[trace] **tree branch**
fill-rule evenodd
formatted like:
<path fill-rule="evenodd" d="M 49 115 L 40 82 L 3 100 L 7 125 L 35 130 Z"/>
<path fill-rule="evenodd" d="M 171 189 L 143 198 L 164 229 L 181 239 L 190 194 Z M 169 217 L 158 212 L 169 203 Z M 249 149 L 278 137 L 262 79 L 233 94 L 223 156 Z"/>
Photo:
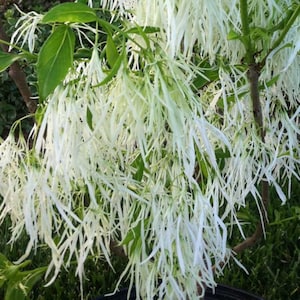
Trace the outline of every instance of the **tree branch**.
<path fill-rule="evenodd" d="M 24 72 L 20 66 L 18 62 L 14 62 L 10 67 L 8 73 L 16 85 L 30 113 L 34 113 L 36 111 L 37 105 L 36 101 L 34 101 L 31 97 L 31 93 L 28 85 L 26 80 L 26 76 Z M 9 42 L 9 39 L 3 27 L 3 24 L 1 18 L 0 21 L 0 39 Z M 1 47 L 4 52 L 9 52 L 9 47 L 5 44 L 0 44 Z"/>
<path fill-rule="evenodd" d="M 256 224 L 256 229 L 254 233 L 249 237 L 247 238 L 242 242 L 232 248 L 232 250 L 235 254 L 239 254 L 240 253 L 246 249 L 251 247 L 255 245 L 262 237 L 267 223 L 267 210 L 269 195 L 269 185 L 267 181 L 262 181 L 261 185 L 262 193 L 261 211 L 261 218 L 257 225 Z"/>
<path fill-rule="evenodd" d="M 246 54 L 248 66 L 248 71 L 247 75 L 249 84 L 250 94 L 253 110 L 253 114 L 255 125 L 256 126 L 262 143 L 265 143 L 265 132 L 263 119 L 263 115 L 260 98 L 259 91 L 259 79 L 262 66 L 263 67 L 262 63 L 255 63 L 255 54 L 250 39 L 248 43 L 244 43 L 246 50 Z M 264 179 L 261 183 L 261 196 L 262 198 L 260 212 L 261 210 L 261 217 L 252 236 L 249 237 L 245 240 L 231 249 L 236 253 L 239 253 L 257 243 L 259 239 L 263 236 L 267 222 L 267 210 L 269 195 L 269 183 Z M 247 8 L 247 0 L 240 0 L 240 5 L 242 24 L 242 29 L 244 37 L 249 37 L 249 16 Z"/>

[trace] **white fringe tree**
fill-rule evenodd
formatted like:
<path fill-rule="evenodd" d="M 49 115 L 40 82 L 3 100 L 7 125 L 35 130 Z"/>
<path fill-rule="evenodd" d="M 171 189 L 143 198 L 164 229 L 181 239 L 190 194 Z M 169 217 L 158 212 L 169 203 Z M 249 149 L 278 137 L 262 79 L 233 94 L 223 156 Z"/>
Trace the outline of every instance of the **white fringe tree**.
<path fill-rule="evenodd" d="M 109 56 L 98 41 L 103 29 L 87 22 L 65 22 L 77 34 L 80 47 L 93 48 L 90 58 L 75 60 L 64 79 L 40 106 L 36 115 L 37 123 L 31 134 L 32 148 L 22 136 L 16 141 L 13 133 L 0 144 L 0 193 L 3 198 L 0 203 L 0 222 L 9 216 L 12 222 L 11 242 L 16 241 L 25 230 L 31 240 L 21 260 L 43 242 L 51 249 L 52 261 L 48 270 L 54 281 L 61 268 L 75 259 L 78 264 L 77 273 L 83 281 L 84 263 L 88 255 L 101 255 L 109 262 L 112 241 L 120 243 L 124 248 L 129 260 L 124 276 L 128 273 L 141 299 L 152 299 L 156 295 L 161 299 L 196 299 L 208 287 L 215 287 L 215 273 L 219 274 L 231 255 L 227 242 L 227 229 L 236 224 L 242 230 L 236 211 L 245 204 L 247 195 L 252 195 L 253 201 L 260 202 L 262 197 L 259 186 L 262 181 L 274 186 L 283 203 L 286 197 L 279 185 L 294 176 L 298 178 L 300 152 L 299 141 L 300 49 L 299 18 L 295 19 L 281 43 L 271 49 L 285 27 L 273 28 L 288 15 L 300 8 L 296 1 L 248 0 L 248 15 L 256 62 L 264 61 L 259 78 L 259 86 L 264 128 L 264 141 L 258 133 L 249 90 L 247 52 L 241 14 L 242 1 L 222 0 L 158 0 L 116 1 L 102 0 L 100 5 L 111 13 L 110 23 L 118 22 L 123 25 L 111 35 L 116 54 L 123 59 L 114 75 L 108 82 Z M 43 26 L 43 15 L 31 13 L 22 15 L 12 41 L 27 47 L 33 54 L 39 26 Z M 205 82 L 195 88 L 197 80 Z M 154 33 L 148 33 L 146 28 L 152 28 Z M 93 1 L 88 1 L 89 6 L 93 8 Z"/>

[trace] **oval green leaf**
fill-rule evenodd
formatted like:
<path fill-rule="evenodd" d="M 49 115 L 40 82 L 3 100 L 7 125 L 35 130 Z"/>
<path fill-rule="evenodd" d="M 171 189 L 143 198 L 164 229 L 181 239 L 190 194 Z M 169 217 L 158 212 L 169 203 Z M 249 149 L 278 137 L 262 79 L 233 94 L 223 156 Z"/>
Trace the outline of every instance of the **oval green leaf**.
<path fill-rule="evenodd" d="M 17 60 L 21 58 L 21 56 L 20 55 L 7 53 L 0 50 L 0 72 L 3 72 L 5 70 L 13 63 Z"/>
<path fill-rule="evenodd" d="M 107 61 L 110 67 L 112 68 L 117 60 L 119 56 L 119 54 L 117 50 L 116 46 L 111 35 L 112 34 L 108 34 L 107 36 L 106 53 Z"/>
<path fill-rule="evenodd" d="M 74 51 L 75 39 L 74 33 L 71 28 L 65 25 L 60 25 L 62 26 L 57 27 L 46 41 L 42 47 L 38 56 L 37 67 L 37 72 L 39 91 L 40 100 L 43 101 L 49 94 L 53 92 L 56 87 L 62 82 L 66 75 L 73 62 L 73 55 Z"/>
<path fill-rule="evenodd" d="M 81 23 L 92 22 L 97 20 L 97 16 L 95 11 L 93 9 L 86 5 L 82 3 L 73 3 L 69 2 L 67 3 L 63 3 L 58 5 L 54 7 L 46 13 L 42 20 L 43 23 L 66 22 L 75 23 Z"/>

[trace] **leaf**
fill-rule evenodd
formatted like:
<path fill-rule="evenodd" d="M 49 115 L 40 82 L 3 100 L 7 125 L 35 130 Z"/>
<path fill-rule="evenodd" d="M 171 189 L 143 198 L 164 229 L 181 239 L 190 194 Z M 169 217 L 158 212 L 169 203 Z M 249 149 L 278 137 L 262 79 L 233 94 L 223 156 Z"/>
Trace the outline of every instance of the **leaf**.
<path fill-rule="evenodd" d="M 147 234 L 149 226 L 150 219 L 148 218 L 144 218 L 146 219 L 141 220 L 132 228 L 127 232 L 127 234 L 124 239 L 120 244 L 120 245 L 127 246 L 127 250 L 129 255 L 132 255 L 135 251 L 139 252 L 143 245 L 142 236 L 144 236 L 146 241 L 145 248 L 147 254 L 149 255 L 151 251 L 152 248 L 153 250 L 153 244 L 151 247 L 151 243 L 147 237 Z M 143 231 L 143 235 L 141 234 Z"/>
<path fill-rule="evenodd" d="M 21 55 L 13 54 L 5 52 L 4 52 L 0 50 L 0 72 L 2 72 L 6 70 L 10 65 L 22 57 Z"/>
<path fill-rule="evenodd" d="M 265 83 L 267 87 L 270 87 L 278 81 L 279 77 L 279 75 L 274 76 L 271 80 L 270 80 Z M 261 91 L 262 90 L 265 89 L 265 86 L 260 86 Z"/>
<path fill-rule="evenodd" d="M 227 148 L 223 149 L 219 148 L 215 150 L 215 156 L 217 160 L 220 171 L 224 171 L 223 170 L 225 166 L 226 159 L 230 158 L 231 156 L 230 152 Z"/>
<path fill-rule="evenodd" d="M 5 284 L 5 295 L 4 300 L 16 300 L 14 299 L 22 300 L 29 299 L 28 296 L 33 287 L 41 278 L 46 271 L 48 266 L 41 267 L 23 272 L 19 270 L 29 265 L 32 261 L 27 260 L 20 264 L 16 265 L 12 263 L 0 252 L 0 287 L 3 287 L 3 284 Z"/>
<path fill-rule="evenodd" d="M 144 162 L 142 157 L 141 154 L 133 161 L 133 163 L 131 164 L 136 170 L 135 174 L 133 174 L 133 179 L 134 179 L 140 182 L 142 180 L 143 176 L 143 175 L 145 168 Z"/>
<path fill-rule="evenodd" d="M 219 159 L 230 158 L 231 156 L 231 155 L 228 149 L 227 148 L 224 150 L 221 148 L 217 148 L 215 151 L 215 155 L 217 159 Z"/>
<path fill-rule="evenodd" d="M 218 79 L 219 77 L 219 71 L 217 70 L 205 70 L 204 74 L 203 75 L 199 74 L 194 80 L 193 82 L 193 86 L 196 90 L 200 90 L 202 88 L 206 85 Z"/>
<path fill-rule="evenodd" d="M 261 27 L 251 27 L 250 30 L 250 36 L 251 40 L 255 40 L 253 41 L 260 40 L 264 40 L 266 41 L 270 39 L 270 35 L 269 35 L 267 30 Z"/>
<path fill-rule="evenodd" d="M 112 68 L 116 62 L 119 56 L 119 54 L 117 50 L 116 46 L 111 35 L 112 34 L 108 34 L 107 36 L 106 53 L 107 61 L 110 67 Z"/>
<path fill-rule="evenodd" d="M 40 126 L 42 122 L 46 109 L 46 106 L 44 105 L 38 105 L 37 109 L 35 113 L 35 121 L 38 126 Z"/>
<path fill-rule="evenodd" d="M 145 29 L 139 26 L 134 27 L 136 28 L 132 28 L 137 30 L 137 32 L 136 33 L 140 35 L 142 38 L 143 36 L 143 38 L 146 43 L 146 49 L 150 49 L 150 41 L 148 35 L 147 37 L 147 33 L 148 33 L 150 32 L 146 32 Z"/>
<path fill-rule="evenodd" d="M 40 267 L 35 269 L 23 272 L 22 272 L 24 276 L 23 283 L 29 291 L 31 291 L 35 284 L 42 278 L 48 267 Z"/>
<path fill-rule="evenodd" d="M 213 67 L 205 60 L 203 60 L 200 64 L 199 66 L 202 70 L 203 74 L 199 74 L 194 80 L 193 83 L 193 87 L 197 90 L 201 89 L 202 88 L 209 83 L 219 79 L 219 68 Z"/>
<path fill-rule="evenodd" d="M 14 299 L 22 300 L 29 299 L 28 296 L 32 288 L 41 278 L 43 274 L 47 271 L 47 267 L 42 267 L 27 271 L 21 273 L 20 269 L 24 268 L 32 262 L 27 260 L 20 264 L 16 265 L 12 263 L 0 252 L 0 288 L 5 284 L 5 293 L 4 300 L 16 300 Z"/>
<path fill-rule="evenodd" d="M 13 283 L 15 284 L 10 284 L 6 289 L 4 300 L 16 300 L 16 299 L 20 300 L 24 300 L 28 299 L 26 296 L 26 288 L 19 284 L 21 283 L 18 282 Z"/>
<path fill-rule="evenodd" d="M 237 39 L 241 40 L 242 36 L 238 33 L 235 31 L 231 29 L 228 34 L 227 37 L 228 40 L 237 40 Z"/>
<path fill-rule="evenodd" d="M 148 26 L 144 26 L 146 27 L 141 27 L 141 30 L 140 28 L 140 27 L 136 27 L 130 28 L 130 29 L 125 32 L 127 33 L 134 33 L 138 34 L 142 31 L 146 34 L 156 33 L 160 31 L 160 28 L 158 27 Z"/>
<path fill-rule="evenodd" d="M 63 3 L 58 5 L 54 7 L 48 12 L 45 15 L 42 20 L 43 23 L 66 22 L 77 23 L 84 23 L 96 21 L 98 18 L 95 11 L 93 9 L 86 5 L 82 3 L 73 3 L 69 2 L 67 3 Z"/>
<path fill-rule="evenodd" d="M 90 59 L 92 55 L 92 49 L 83 48 L 79 48 L 79 50 L 78 48 L 74 54 L 74 59 L 83 59 L 88 58 Z"/>
<path fill-rule="evenodd" d="M 110 71 L 106 77 L 98 84 L 93 86 L 94 88 L 97 87 L 104 85 L 111 81 L 111 80 L 117 73 L 120 68 L 120 67 L 125 56 L 125 45 L 123 45 L 123 48 L 121 53 L 118 58 L 114 64 L 113 68 Z"/>
<path fill-rule="evenodd" d="M 201 175 L 206 179 L 210 178 L 209 177 L 209 174 L 207 166 L 207 164 L 203 159 L 198 162 L 199 164 L 199 166 L 201 171 Z"/>
<path fill-rule="evenodd" d="M 11 263 L 6 257 L 6 256 L 1 253 L 0 254 L 0 275 L 1 273 L 0 281 L 5 279 L 6 279 L 6 276 L 3 276 L 3 270 L 5 270 L 9 265 L 10 267 Z"/>
<path fill-rule="evenodd" d="M 93 116 L 91 111 L 88 107 L 87 109 L 86 114 L 87 123 L 90 129 L 93 130 Z"/>
<path fill-rule="evenodd" d="M 46 41 L 42 47 L 39 54 L 37 64 L 37 72 L 39 91 L 40 99 L 43 101 L 49 94 L 53 92 L 56 87 L 60 84 L 65 77 L 69 69 L 72 65 L 73 61 L 73 56 L 75 40 L 74 34 L 70 27 L 65 25 L 61 25 L 55 29 L 55 30 Z"/>

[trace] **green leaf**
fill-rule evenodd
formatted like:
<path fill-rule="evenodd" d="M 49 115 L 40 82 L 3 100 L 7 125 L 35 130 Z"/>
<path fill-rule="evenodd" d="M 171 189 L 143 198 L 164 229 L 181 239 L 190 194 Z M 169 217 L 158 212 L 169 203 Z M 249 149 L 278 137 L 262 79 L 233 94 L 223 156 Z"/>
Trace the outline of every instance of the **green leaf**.
<path fill-rule="evenodd" d="M 203 159 L 198 162 L 201 172 L 201 176 L 202 174 L 203 178 L 207 179 L 209 178 L 208 167 L 207 169 L 207 164 Z"/>
<path fill-rule="evenodd" d="M 40 267 L 35 269 L 23 272 L 22 273 L 24 276 L 23 283 L 29 291 L 31 291 L 35 284 L 42 278 L 48 267 Z"/>
<path fill-rule="evenodd" d="M 24 300 L 28 299 L 26 296 L 26 287 L 25 287 L 18 282 L 16 282 L 13 284 L 8 285 L 6 290 L 4 300 L 16 300 L 16 299 L 20 300 Z"/>
<path fill-rule="evenodd" d="M 93 9 L 86 5 L 82 3 L 73 3 L 69 2 L 67 3 L 60 4 L 54 7 L 48 12 L 45 15 L 42 20 L 43 23 L 66 22 L 77 23 L 83 23 L 92 22 L 97 20 L 97 16 L 95 11 Z"/>
<path fill-rule="evenodd" d="M 29 259 L 20 264 L 16 265 L 10 262 L 4 255 L 0 253 L 0 287 L 3 287 L 5 283 L 5 293 L 4 300 L 16 300 L 14 299 L 22 300 L 29 299 L 29 294 L 33 287 L 41 278 L 46 271 L 47 270 L 47 266 L 34 269 L 23 272 L 19 270 L 26 267 L 32 262 Z"/>
<path fill-rule="evenodd" d="M 22 56 L 20 55 L 8 53 L 4 52 L 0 50 L 0 72 L 2 72 L 6 70 L 9 66 L 17 60 L 21 58 Z"/>
<path fill-rule="evenodd" d="M 75 40 L 74 34 L 71 28 L 65 25 L 60 25 L 62 26 L 57 27 L 46 41 L 42 47 L 39 54 L 37 64 L 37 72 L 39 91 L 40 99 L 43 101 L 49 94 L 53 92 L 56 87 L 62 82 L 66 75 L 73 62 L 73 56 Z"/>
<path fill-rule="evenodd" d="M 202 70 L 203 74 L 199 74 L 194 80 L 193 83 L 193 87 L 197 90 L 201 89 L 202 88 L 209 83 L 219 79 L 219 68 L 215 67 L 213 67 L 205 60 L 203 60 L 199 65 L 199 66 Z"/>
<path fill-rule="evenodd" d="M 4 101 L 0 101 L 0 116 L 2 120 L 3 121 L 10 122 L 16 119 L 17 111 L 16 112 L 16 107 L 13 105 L 9 104 Z"/>
<path fill-rule="evenodd" d="M 111 35 L 112 34 L 108 34 L 107 36 L 106 53 L 107 61 L 110 67 L 112 68 L 116 62 L 119 56 L 119 54 L 117 50 L 116 46 Z"/>
<path fill-rule="evenodd" d="M 259 27 L 251 27 L 250 30 L 250 39 L 254 41 L 257 41 L 261 40 L 265 42 L 269 41 L 271 37 L 269 33 L 265 28 Z"/>
<path fill-rule="evenodd" d="M 79 50 L 78 48 L 74 54 L 74 59 L 80 59 L 91 58 L 92 54 L 92 49 L 83 48 L 79 48 Z"/>
<path fill-rule="evenodd" d="M 240 39 L 241 41 L 242 36 L 238 33 L 235 31 L 231 29 L 228 34 L 227 37 L 228 40 L 235 40 Z"/>
<path fill-rule="evenodd" d="M 133 179 L 134 179 L 140 182 L 142 180 L 145 169 L 145 165 L 142 157 L 141 154 L 133 161 L 133 163 L 131 164 L 136 170 L 135 174 L 133 174 Z"/>
<path fill-rule="evenodd" d="M 92 119 L 93 117 L 92 113 L 89 108 L 87 108 L 86 115 L 87 123 L 90 129 L 93 130 L 93 123 Z"/>
<path fill-rule="evenodd" d="M 231 156 L 231 155 L 228 149 L 227 148 L 224 150 L 220 148 L 219 148 L 215 150 L 215 155 L 217 159 L 219 159 L 230 158 Z"/>
<path fill-rule="evenodd" d="M 269 87 L 270 87 L 278 81 L 279 77 L 279 75 L 274 76 L 271 80 L 270 80 L 266 82 L 266 86 Z M 261 91 L 262 90 L 265 89 L 265 86 L 260 86 Z"/>
<path fill-rule="evenodd" d="M 38 126 L 40 126 L 44 117 L 45 112 L 47 107 L 45 106 L 47 105 L 39 105 L 37 108 L 37 109 L 35 113 L 35 121 Z"/>
<path fill-rule="evenodd" d="M 146 49 L 150 49 L 150 41 L 148 35 L 147 37 L 147 33 L 151 33 L 150 32 L 146 32 L 145 28 L 144 28 L 140 26 L 136 26 L 135 28 L 132 28 L 132 30 L 136 30 L 137 31 L 136 33 L 140 35 L 142 38 L 143 36 L 143 38 L 146 43 Z"/>
<path fill-rule="evenodd" d="M 117 73 L 120 68 L 120 67 L 125 56 L 125 45 L 123 45 L 123 48 L 121 53 L 118 58 L 115 62 L 113 67 L 105 78 L 98 84 L 92 87 L 96 87 L 104 85 L 111 81 L 112 79 Z"/>
<path fill-rule="evenodd" d="M 220 148 L 215 150 L 215 154 L 218 164 L 220 170 L 222 171 L 224 169 L 225 165 L 225 161 L 226 159 L 231 157 L 231 155 L 228 149 L 227 148 L 224 150 Z"/>
<path fill-rule="evenodd" d="M 147 217 L 146 219 L 139 221 L 135 227 L 130 229 L 120 244 L 128 247 L 128 252 L 130 256 L 137 248 L 137 250 L 141 248 L 142 246 L 141 234 L 142 228 L 144 231 L 148 231 L 145 229 L 147 228 L 149 223 L 149 219 Z"/>
<path fill-rule="evenodd" d="M 127 33 L 131 33 L 138 34 L 142 31 L 141 30 L 146 34 L 156 33 L 160 31 L 160 28 L 158 27 L 148 26 L 144 26 L 146 27 L 136 27 L 130 28 L 130 29 L 125 32 Z"/>

